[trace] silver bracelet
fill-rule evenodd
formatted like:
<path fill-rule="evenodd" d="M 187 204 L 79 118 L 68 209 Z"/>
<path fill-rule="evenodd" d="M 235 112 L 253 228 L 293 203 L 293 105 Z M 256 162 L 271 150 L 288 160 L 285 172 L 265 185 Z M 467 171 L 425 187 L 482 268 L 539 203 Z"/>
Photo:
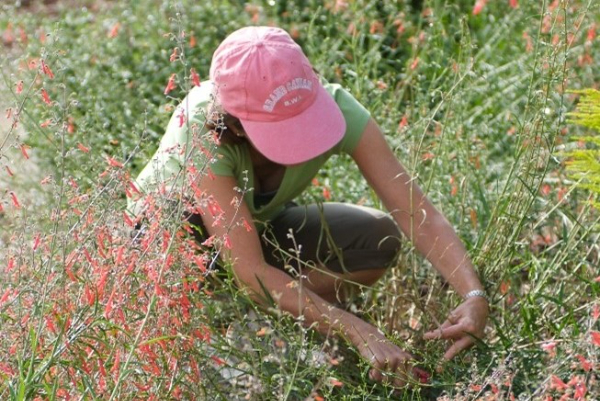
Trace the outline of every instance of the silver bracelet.
<path fill-rule="evenodd" d="M 465 301 L 466 300 L 473 297 L 481 297 L 485 299 L 489 304 L 490 302 L 490 300 L 488 296 L 484 290 L 473 290 L 469 292 L 463 297 Z"/>

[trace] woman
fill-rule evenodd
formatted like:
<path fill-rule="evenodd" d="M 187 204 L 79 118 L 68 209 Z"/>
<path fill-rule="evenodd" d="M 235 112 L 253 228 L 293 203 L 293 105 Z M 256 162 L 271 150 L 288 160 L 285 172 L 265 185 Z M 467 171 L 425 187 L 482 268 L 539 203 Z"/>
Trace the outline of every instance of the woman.
<path fill-rule="evenodd" d="M 247 27 L 234 32 L 221 43 L 213 57 L 209 81 L 191 91 L 174 115 L 157 152 L 138 178 L 138 185 L 147 191 L 181 175 L 189 144 L 198 141 L 205 154 L 209 142 L 203 133 L 210 132 L 219 136 L 222 142 L 212 158 L 193 158 L 196 167 L 207 162 L 212 173 L 201 175 L 192 185 L 196 194 L 195 211 L 190 217 L 200 242 L 207 237 L 226 239 L 220 247 L 221 256 L 230 263 L 240 286 L 246 289 L 260 303 L 271 297 L 279 306 L 325 333 L 334 332 L 346 337 L 372 365 L 371 378 L 382 381 L 391 372 L 394 385 L 402 385 L 412 377 L 427 375 L 413 365 L 412 356 L 392 343 L 372 325 L 335 305 L 344 297 L 338 290 L 343 281 L 372 286 L 394 262 L 398 251 L 399 228 L 465 300 L 439 328 L 425 334 L 425 338 L 451 340 L 444 357 L 449 359 L 473 344 L 475 338 L 483 335 L 488 313 L 487 297 L 461 242 L 447 221 L 430 203 L 393 154 L 378 127 L 365 108 L 338 85 L 321 84 L 300 47 L 281 29 L 269 27 Z M 369 208 L 336 203 L 302 206 L 289 203 L 305 189 L 324 162 L 334 153 L 349 153 L 393 217 Z M 208 121 L 216 106 L 222 110 L 224 116 Z M 242 191 L 244 199 L 232 202 Z M 184 124 L 185 114 L 192 124 Z M 145 205 L 138 203 L 137 212 Z"/>

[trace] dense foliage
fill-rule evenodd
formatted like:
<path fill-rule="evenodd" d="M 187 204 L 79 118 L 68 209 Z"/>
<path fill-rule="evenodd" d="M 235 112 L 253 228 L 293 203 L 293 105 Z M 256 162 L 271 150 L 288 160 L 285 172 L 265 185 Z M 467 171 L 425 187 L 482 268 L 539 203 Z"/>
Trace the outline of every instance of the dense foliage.
<path fill-rule="evenodd" d="M 589 190 L 597 195 L 600 194 L 600 151 L 597 146 L 600 146 L 600 139 L 597 135 L 600 130 L 600 92 L 597 90 L 585 90 L 578 92 L 583 95 L 579 103 L 577 112 L 570 113 L 574 123 L 596 131 L 596 135 L 581 136 L 576 138 L 579 142 L 579 146 L 587 144 L 589 147 L 581 149 L 571 149 L 564 153 L 569 159 L 567 162 L 567 170 L 571 172 L 573 177 L 577 181 L 579 185 Z M 600 207 L 600 203 L 596 200 L 594 200 L 596 207 Z"/>
<path fill-rule="evenodd" d="M 565 176 L 566 151 L 597 166 L 596 139 L 567 120 L 581 89 L 597 86 L 600 43 L 596 35 L 600 11 L 594 0 L 535 1 L 531 0 L 403 0 L 399 1 L 337 0 L 193 1 L 143 0 L 131 2 L 64 1 L 0 6 L 0 106 L 7 111 L 0 119 L 0 247 L 0 399 L 446 399 L 595 399 L 599 393 L 600 267 L 598 212 L 589 202 L 590 192 Z M 190 240 L 173 212 L 157 202 L 155 222 L 143 239 L 131 241 L 131 219 L 124 211 L 126 198 L 138 196 L 130 181 L 154 151 L 171 114 L 193 84 L 194 71 L 205 80 L 213 50 L 229 32 L 249 24 L 276 24 L 286 29 L 299 42 L 323 78 L 343 84 L 369 109 L 397 154 L 464 239 L 493 300 L 488 336 L 477 347 L 451 362 L 442 363 L 443 345 L 423 342 L 421 333 L 434 326 L 459 301 L 407 242 L 398 267 L 373 289 L 362 289 L 351 307 L 383 329 L 393 340 L 417 356 L 433 375 L 431 382 L 402 392 L 368 380 L 368 366 L 343 341 L 320 336 L 276 310 L 260 311 L 236 288 L 226 269 L 214 272 L 214 255 Z M 333 159 L 301 201 L 333 200 L 381 206 L 349 160 L 341 157 Z M 588 174 L 581 180 L 589 189 L 598 190 Z M 169 80 L 176 88 L 166 91 Z"/>

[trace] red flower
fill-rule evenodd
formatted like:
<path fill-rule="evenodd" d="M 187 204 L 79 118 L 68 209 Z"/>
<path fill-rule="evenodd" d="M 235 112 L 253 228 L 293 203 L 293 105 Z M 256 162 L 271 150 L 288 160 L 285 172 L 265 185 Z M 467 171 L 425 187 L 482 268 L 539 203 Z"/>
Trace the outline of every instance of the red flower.
<path fill-rule="evenodd" d="M 556 355 L 556 343 L 557 342 L 551 341 L 541 345 L 541 348 L 546 351 L 549 355 L 551 357 L 555 357 Z"/>
<path fill-rule="evenodd" d="M 179 119 L 179 127 L 183 127 L 184 123 L 185 125 L 186 118 L 185 111 L 186 110 L 182 109 L 180 114 L 178 115 Z"/>
<path fill-rule="evenodd" d="M 170 56 L 169 61 L 172 62 L 176 61 L 178 57 L 178 49 L 179 48 L 175 47 L 172 52 Z"/>
<path fill-rule="evenodd" d="M 222 366 L 226 364 L 226 362 L 222 359 L 216 356 L 211 356 L 211 358 L 218 366 Z"/>
<path fill-rule="evenodd" d="M 42 72 L 46 75 L 51 79 L 55 78 L 54 77 L 54 75 L 52 71 L 48 65 L 43 61 L 45 60 L 41 60 L 41 66 Z"/>
<path fill-rule="evenodd" d="M 588 29 L 587 34 L 586 40 L 589 42 L 593 41 L 595 39 L 596 35 L 596 24 L 592 24 L 592 26 Z"/>
<path fill-rule="evenodd" d="M 72 134 L 74 133 L 76 129 L 76 125 L 74 123 L 74 119 L 71 117 L 69 117 L 68 120 L 67 128 L 67 132 L 70 134 Z"/>
<path fill-rule="evenodd" d="M 41 95 L 44 102 L 45 103 L 48 105 L 51 105 L 52 103 L 47 92 L 43 87 L 41 90 Z"/>
<path fill-rule="evenodd" d="M 108 37 L 111 38 L 115 38 L 118 34 L 120 27 L 120 23 L 118 22 L 116 22 L 111 29 L 108 34 Z"/>
<path fill-rule="evenodd" d="M 592 310 L 591 316 L 594 321 L 594 322 L 600 318 L 600 306 L 599 304 L 595 304 Z"/>
<path fill-rule="evenodd" d="M 584 370 L 589 372 L 593 367 L 593 363 L 584 358 L 582 355 L 576 355 L 581 364 L 580 367 Z"/>
<path fill-rule="evenodd" d="M 12 201 L 14 207 L 18 208 L 22 207 L 21 206 L 17 198 L 15 193 L 11 191 L 10 194 Z"/>
<path fill-rule="evenodd" d="M 481 13 L 486 4 L 487 0 L 477 0 L 472 11 L 473 16 L 474 15 L 477 15 Z"/>
<path fill-rule="evenodd" d="M 551 378 L 551 389 L 564 390 L 568 389 L 568 385 L 558 377 L 554 375 L 552 375 Z"/>
<path fill-rule="evenodd" d="M 592 343 L 596 346 L 600 347 L 600 332 L 596 331 L 591 331 L 590 336 L 591 334 L 592 339 Z"/>
<path fill-rule="evenodd" d="M 78 149 L 85 153 L 89 153 L 90 149 L 82 144 L 80 143 L 77 144 Z"/>
<path fill-rule="evenodd" d="M 108 318 L 110 314 L 113 309 L 113 302 L 115 293 L 115 289 L 114 286 L 107 302 L 105 306 L 104 315 L 105 318 Z"/>
<path fill-rule="evenodd" d="M 422 160 L 425 161 L 430 160 L 435 158 L 435 156 L 434 154 L 430 152 L 427 152 L 422 155 Z"/>
<path fill-rule="evenodd" d="M 190 71 L 191 77 L 192 82 L 194 86 L 201 86 L 199 75 L 197 73 L 193 67 Z"/>
<path fill-rule="evenodd" d="M 330 380 L 330 384 L 337 387 L 342 387 L 344 383 L 334 378 L 331 378 Z"/>
<path fill-rule="evenodd" d="M 21 152 L 25 158 L 25 159 L 29 159 L 29 156 L 27 151 L 30 147 L 24 144 L 21 144 L 20 147 Z"/>
<path fill-rule="evenodd" d="M 248 223 L 246 219 L 243 219 L 243 225 L 247 232 L 251 232 L 252 230 L 252 226 Z"/>
<path fill-rule="evenodd" d="M 107 161 L 108 163 L 111 167 L 122 168 L 123 166 L 123 164 L 115 159 L 111 157 L 107 157 Z"/>
<path fill-rule="evenodd" d="M 232 245 L 230 239 L 231 238 L 227 235 L 224 235 L 224 245 L 226 249 L 232 249 Z"/>
<path fill-rule="evenodd" d="M 403 129 L 404 127 L 408 126 L 408 119 L 407 115 L 404 115 L 401 120 L 399 124 L 399 129 Z"/>
<path fill-rule="evenodd" d="M 27 44 L 28 43 L 28 39 L 27 34 L 23 28 L 21 27 L 19 27 L 19 35 L 20 39 L 23 44 Z"/>
<path fill-rule="evenodd" d="M 137 194 L 141 194 L 137 187 L 136 186 L 133 182 L 129 181 L 128 186 L 129 184 L 129 187 L 133 192 Z"/>
<path fill-rule="evenodd" d="M 41 236 L 38 232 L 34 238 L 34 242 L 31 250 L 35 252 L 39 246 L 41 242 Z"/>
<path fill-rule="evenodd" d="M 0 305 L 4 304 L 8 299 L 12 291 L 9 287 L 0 298 Z M 9 260 L 12 261 L 13 261 L 13 259 Z"/>
<path fill-rule="evenodd" d="M 415 70 L 417 67 L 419 62 L 419 58 L 417 57 L 416 57 L 411 64 L 410 68 L 411 70 Z"/>
<path fill-rule="evenodd" d="M 51 317 L 47 316 L 45 318 L 46 325 L 48 328 L 52 333 L 56 333 L 56 326 L 55 326 L 53 321 L 52 321 Z"/>
<path fill-rule="evenodd" d="M 125 211 L 123 214 L 123 219 L 126 225 L 130 227 L 132 227 L 134 226 L 134 222 L 132 220 Z"/>
<path fill-rule="evenodd" d="M 166 95 L 174 89 L 176 88 L 176 85 L 175 80 L 176 74 L 172 74 L 169 79 L 164 91 L 164 95 Z"/>

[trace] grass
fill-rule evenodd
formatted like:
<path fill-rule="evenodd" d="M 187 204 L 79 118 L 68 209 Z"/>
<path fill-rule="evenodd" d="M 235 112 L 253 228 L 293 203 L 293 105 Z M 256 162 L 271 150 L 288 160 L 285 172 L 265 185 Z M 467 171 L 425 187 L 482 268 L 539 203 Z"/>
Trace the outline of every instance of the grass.
<path fill-rule="evenodd" d="M 589 205 L 589 195 L 566 177 L 561 152 L 578 146 L 575 136 L 591 134 L 565 121 L 577 98 L 566 91 L 597 86 L 599 47 L 595 32 L 600 11 L 594 1 L 520 1 L 516 9 L 507 1 L 490 2 L 475 16 L 472 1 L 326 2 L 177 2 L 145 0 L 129 4 L 87 2 L 85 8 L 59 2 L 52 13 L 3 5 L 0 28 L 3 33 L 2 57 L 3 107 L 12 109 L 0 133 L 2 242 L 0 292 L 0 399 L 389 399 L 595 399 L 600 392 L 598 351 L 599 261 L 598 211 Z M 237 289 L 228 273 L 210 273 L 211 254 L 187 240 L 170 209 L 159 210 L 148 240 L 132 244 L 124 211 L 126 196 L 135 196 L 129 182 L 153 152 L 172 111 L 190 87 L 190 68 L 206 77 L 212 51 L 228 32 L 251 23 L 275 23 L 293 33 L 325 80 L 343 83 L 372 112 L 400 159 L 460 233 L 493 300 L 486 340 L 452 362 L 442 363 L 443 345 L 424 342 L 420 337 L 460 301 L 407 242 L 399 265 L 374 288 L 360 291 L 352 308 L 383 329 L 393 340 L 417 356 L 434 375 L 431 384 L 400 391 L 368 381 L 368 366 L 341 340 L 321 336 L 278 311 L 260 311 Z M 382 207 L 347 157 L 334 157 L 301 201 L 346 201 Z M 177 89 L 165 96 L 165 84 L 176 73 Z M 48 92 L 49 104 L 41 96 L 42 87 Z M 168 61 L 175 47 L 179 58 Z"/>

